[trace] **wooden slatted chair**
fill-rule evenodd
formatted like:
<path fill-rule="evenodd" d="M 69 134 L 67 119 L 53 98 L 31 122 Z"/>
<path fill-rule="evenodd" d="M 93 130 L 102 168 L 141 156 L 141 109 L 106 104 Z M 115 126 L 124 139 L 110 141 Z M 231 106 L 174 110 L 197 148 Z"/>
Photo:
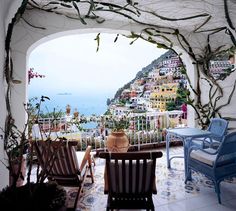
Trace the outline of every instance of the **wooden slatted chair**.
<path fill-rule="evenodd" d="M 155 210 L 152 198 L 152 194 L 157 194 L 156 187 L 155 174 L 156 162 L 156 158 L 162 157 L 162 152 L 154 151 L 152 152 L 136 152 L 118 153 L 100 152 L 99 157 L 106 159 L 105 174 L 104 173 L 105 180 L 105 184 L 104 193 L 108 195 L 107 206 L 107 210 L 120 209 L 140 209 Z"/>
<path fill-rule="evenodd" d="M 56 181 L 59 185 L 66 186 L 75 186 L 79 188 L 77 194 L 75 201 L 74 208 L 75 210 L 76 205 L 84 184 L 84 180 L 87 176 L 91 177 L 92 184 L 94 181 L 90 154 L 91 150 L 91 146 L 88 146 L 85 152 L 76 152 L 75 147 L 79 142 L 73 141 L 35 141 L 34 144 L 35 149 L 41 169 L 41 174 L 46 176 L 40 178 L 43 180 L 47 178 L 50 181 Z"/>

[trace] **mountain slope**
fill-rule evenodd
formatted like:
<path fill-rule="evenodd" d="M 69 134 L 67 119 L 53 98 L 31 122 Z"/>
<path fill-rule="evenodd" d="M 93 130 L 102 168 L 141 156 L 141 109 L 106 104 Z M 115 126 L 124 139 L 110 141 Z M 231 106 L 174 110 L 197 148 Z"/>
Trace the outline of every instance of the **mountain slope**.
<path fill-rule="evenodd" d="M 174 56 L 176 56 L 176 53 L 174 51 L 170 50 L 167 51 L 167 52 L 162 55 L 158 58 L 153 61 L 148 65 L 146 67 L 142 68 L 142 70 L 137 73 L 134 79 L 129 82 L 122 87 L 118 89 L 113 99 L 111 100 L 113 101 L 118 98 L 121 94 L 123 90 L 129 88 L 132 83 L 134 83 L 135 80 L 140 79 L 144 77 L 150 72 L 154 69 L 160 66 L 160 63 L 167 58 Z"/>

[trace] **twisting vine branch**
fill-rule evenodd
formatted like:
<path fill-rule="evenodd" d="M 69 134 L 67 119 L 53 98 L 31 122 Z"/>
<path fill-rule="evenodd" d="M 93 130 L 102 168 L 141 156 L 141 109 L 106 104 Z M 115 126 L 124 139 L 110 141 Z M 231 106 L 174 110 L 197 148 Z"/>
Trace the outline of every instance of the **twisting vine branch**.
<path fill-rule="evenodd" d="M 16 23 L 17 23 L 24 13 L 28 2 L 28 0 L 23 0 L 21 5 L 11 22 L 8 26 L 7 33 L 5 41 L 5 51 L 6 55 L 5 58 L 4 73 L 7 85 L 6 96 L 5 98 L 6 102 L 7 116 L 5 122 L 5 127 L 4 132 L 5 130 L 4 137 L 4 148 L 6 148 L 11 129 L 12 129 L 14 121 L 12 117 L 10 98 L 11 98 L 11 83 L 14 79 L 13 78 L 13 62 L 11 56 L 11 40 L 14 27 Z"/>
<path fill-rule="evenodd" d="M 37 29 L 46 30 L 46 28 L 44 27 L 35 26 L 30 23 L 22 17 L 22 20 L 30 26 Z"/>
<path fill-rule="evenodd" d="M 78 20 L 83 24 L 87 24 L 86 20 L 93 20 L 100 24 L 107 20 L 101 14 L 106 13 L 115 14 L 136 24 L 142 26 L 141 34 L 137 34 L 133 32 L 127 37 L 133 39 L 132 43 L 139 38 L 143 39 L 159 47 L 166 48 L 173 48 L 174 44 L 173 40 L 187 53 L 192 60 L 196 73 L 196 86 L 194 86 L 189 77 L 186 70 L 183 71 L 189 84 L 190 89 L 194 96 L 193 100 L 188 93 L 188 103 L 195 110 L 200 126 L 205 127 L 209 122 L 210 118 L 220 114 L 220 110 L 224 107 L 230 104 L 235 88 L 235 83 L 226 103 L 219 105 L 220 100 L 225 95 L 224 91 L 219 82 L 229 76 L 232 71 L 216 80 L 210 73 L 209 62 L 219 55 L 227 54 L 235 50 L 236 44 L 236 40 L 232 31 L 236 29 L 235 28 L 229 14 L 229 1 L 225 0 L 223 2 L 225 16 L 228 26 L 223 25 L 212 29 L 209 24 L 213 17 L 207 13 L 202 13 L 190 16 L 174 18 L 169 18 L 151 10 L 140 7 L 138 3 L 128 0 L 124 3 L 117 4 L 109 1 L 79 0 L 59 0 L 49 1 L 23 0 L 21 6 L 12 20 L 8 27 L 5 45 L 6 54 L 5 61 L 5 66 L 4 70 L 6 79 L 8 85 L 7 89 L 6 100 L 8 115 L 6 123 L 6 127 L 10 125 L 11 118 L 10 95 L 10 84 L 13 80 L 13 64 L 11 56 L 10 46 L 12 33 L 14 26 L 22 17 L 26 9 L 31 10 L 37 9 L 38 10 L 52 13 L 58 15 L 62 15 L 68 18 Z M 196 34 L 202 33 L 206 37 L 204 50 L 203 48 L 198 54 L 192 45 L 191 38 L 187 37 L 181 28 L 168 26 L 164 26 L 158 23 L 162 20 L 172 22 L 181 21 L 198 20 L 199 22 L 196 27 L 191 33 Z M 220 45 L 215 50 L 212 46 L 212 37 L 220 33 L 223 33 L 231 39 L 232 44 L 232 48 L 228 48 L 224 45 Z M 202 100 L 203 93 L 201 83 L 204 79 L 209 85 L 208 101 L 204 104 Z M 152 19 L 156 18 L 156 21 L 148 21 L 141 18 L 144 15 L 150 15 Z M 33 26 L 30 22 L 23 17 L 23 21 L 32 27 L 40 29 L 45 27 Z M 97 50 L 99 49 L 100 39 L 99 35 L 95 38 L 97 42 Z M 84 8 L 87 8 L 86 12 Z M 162 42 L 159 41 L 161 38 Z"/>
<path fill-rule="evenodd" d="M 225 13 L 225 17 L 231 29 L 235 30 L 235 27 L 234 27 L 229 14 L 228 7 L 228 0 L 224 0 L 224 7 Z"/>

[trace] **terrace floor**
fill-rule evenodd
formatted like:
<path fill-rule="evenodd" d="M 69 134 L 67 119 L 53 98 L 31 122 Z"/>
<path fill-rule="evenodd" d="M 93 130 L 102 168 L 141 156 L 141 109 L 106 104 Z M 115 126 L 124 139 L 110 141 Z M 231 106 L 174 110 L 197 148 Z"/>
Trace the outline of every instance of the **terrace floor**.
<path fill-rule="evenodd" d="M 202 175 L 195 173 L 193 175 L 193 181 L 185 186 L 184 181 L 184 164 L 182 158 L 177 158 L 172 160 L 172 168 L 168 169 L 166 166 L 166 152 L 164 147 L 160 149 L 163 153 L 163 157 L 157 160 L 156 172 L 157 194 L 152 196 L 155 206 L 155 210 L 162 211 L 188 211 L 192 210 L 213 211 L 231 211 L 236 210 L 236 178 L 221 183 L 222 205 L 218 204 L 217 196 L 214 191 L 214 187 L 211 181 L 206 178 Z M 105 210 L 106 206 L 107 195 L 104 195 L 103 190 L 103 177 L 105 160 L 98 158 L 96 160 L 96 166 L 94 167 L 95 179 L 95 183 L 93 184 L 89 183 L 90 180 L 85 183 L 85 189 L 77 205 L 77 211 L 88 210 L 101 211 Z M 179 154 L 183 153 L 183 147 L 171 147 L 171 154 Z M 70 189 L 69 194 L 73 198 L 73 191 Z"/>
<path fill-rule="evenodd" d="M 184 179 L 184 162 L 183 158 L 176 158 L 171 161 L 172 168 L 168 170 L 166 163 L 166 151 L 164 147 L 159 149 L 164 153 L 162 158 L 157 159 L 156 174 L 157 194 L 152 196 L 155 206 L 155 210 L 162 211 L 191 211 L 195 210 L 208 211 L 236 211 L 236 178 L 222 182 L 221 185 L 221 189 L 222 205 L 218 204 L 217 196 L 214 191 L 214 185 L 209 179 L 198 173 L 193 173 L 193 181 L 185 186 Z M 76 211 L 105 211 L 106 209 L 107 195 L 104 195 L 104 183 L 103 179 L 104 172 L 105 160 L 96 157 L 96 166 L 94 168 L 95 183 L 91 184 L 91 179 L 87 178 L 84 185 L 84 190 L 78 202 Z M 74 188 L 67 189 L 68 197 L 68 202 L 73 204 L 77 190 Z M 177 155 L 183 154 L 183 147 L 170 147 L 170 154 Z"/>

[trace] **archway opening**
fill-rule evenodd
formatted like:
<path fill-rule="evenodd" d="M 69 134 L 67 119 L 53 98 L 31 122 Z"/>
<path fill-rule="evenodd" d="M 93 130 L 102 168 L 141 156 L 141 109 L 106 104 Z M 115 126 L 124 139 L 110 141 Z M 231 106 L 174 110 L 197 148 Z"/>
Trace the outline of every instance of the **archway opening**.
<path fill-rule="evenodd" d="M 78 106 L 80 101 L 84 101 L 83 97 L 90 98 L 91 104 L 100 99 L 106 104 L 107 97 L 112 99 L 119 88 L 123 87 L 127 83 L 134 79 L 137 73 L 167 51 L 164 49 L 158 49 L 153 45 L 143 40 L 137 40 L 134 44 L 130 45 L 131 40 L 120 36 L 115 44 L 114 41 L 116 34 L 101 34 L 100 48 L 97 52 L 97 42 L 94 40 L 97 34 L 91 33 L 89 34 L 83 34 L 66 36 L 52 40 L 38 46 L 29 56 L 28 69 L 33 67 L 35 71 L 41 73 L 47 77 L 35 80 L 31 80 L 29 86 L 29 97 L 44 95 L 48 96 L 53 100 L 46 105 L 51 111 L 59 103 L 58 109 L 65 109 L 67 103 L 71 103 L 73 107 Z M 66 102 L 66 100 L 62 100 L 63 96 L 78 98 L 78 100 L 74 102 Z M 87 112 L 81 105 L 80 109 L 85 110 L 84 114 L 90 115 L 94 112 Z M 94 114 L 102 113 L 106 111 L 101 109 Z"/>
<path fill-rule="evenodd" d="M 118 116 L 132 112 L 137 118 L 135 121 L 136 126 L 132 130 L 157 129 L 162 129 L 168 127 L 172 127 L 182 123 L 180 118 L 180 112 L 171 114 L 171 119 L 169 113 L 159 114 L 159 112 L 181 109 L 182 102 L 176 101 L 177 95 L 177 90 L 181 81 L 182 86 L 186 86 L 186 81 L 180 75 L 182 64 L 180 60 L 176 54 L 167 54 L 167 49 L 159 49 L 154 45 L 144 40 L 139 39 L 130 45 L 131 40 L 120 35 L 118 39 L 116 34 L 101 34 L 99 46 L 95 39 L 98 34 L 93 33 L 89 34 L 71 35 L 55 39 L 40 45 L 31 54 L 29 60 L 29 68 L 34 68 L 46 77 L 39 80 L 32 80 L 29 85 L 29 97 L 39 96 L 43 95 L 48 96 L 51 100 L 46 103 L 47 111 L 51 111 L 55 108 L 64 112 L 69 104 L 72 115 L 76 110 L 82 115 L 102 115 L 111 108 L 110 102 L 108 108 L 107 101 L 113 101 L 112 113 Z M 125 89 L 129 91 L 129 97 L 126 96 Z M 141 118 L 145 115 L 145 120 Z M 161 91 L 162 98 L 159 96 Z M 99 47 L 99 51 L 95 50 Z M 178 106 L 174 106 L 177 102 Z"/>

